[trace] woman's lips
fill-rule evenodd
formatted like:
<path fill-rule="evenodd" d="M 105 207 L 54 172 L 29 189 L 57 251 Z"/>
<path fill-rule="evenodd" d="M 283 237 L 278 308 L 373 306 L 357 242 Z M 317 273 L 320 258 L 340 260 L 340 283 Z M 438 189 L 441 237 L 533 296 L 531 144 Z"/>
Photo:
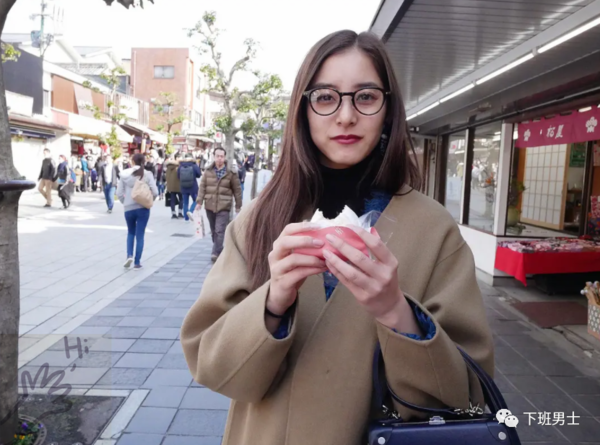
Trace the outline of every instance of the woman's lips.
<path fill-rule="evenodd" d="M 355 135 L 341 135 L 343 136 L 338 136 L 331 139 L 341 144 L 347 145 L 349 144 L 353 144 L 361 140 L 363 138 Z"/>

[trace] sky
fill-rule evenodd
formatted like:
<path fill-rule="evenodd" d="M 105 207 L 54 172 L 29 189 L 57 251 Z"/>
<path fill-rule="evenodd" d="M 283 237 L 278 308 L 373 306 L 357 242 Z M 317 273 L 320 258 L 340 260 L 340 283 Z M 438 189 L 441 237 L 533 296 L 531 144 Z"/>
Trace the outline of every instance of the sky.
<path fill-rule="evenodd" d="M 63 34 L 73 46 L 113 46 L 121 58 L 129 58 L 131 47 L 192 47 L 198 43 L 188 38 L 184 29 L 192 27 L 199 21 L 205 11 L 215 11 L 217 15 L 217 26 L 223 30 L 219 42 L 226 70 L 243 55 L 245 38 L 252 38 L 260 43 L 256 61 L 252 66 L 262 72 L 279 74 L 287 91 L 292 89 L 296 74 L 304 57 L 312 45 L 329 33 L 343 29 L 350 29 L 358 32 L 368 30 L 381 0 L 156 0 L 154 5 L 147 2 L 145 9 L 126 9 L 115 3 L 109 8 L 103 0 L 52 0 L 61 3 L 64 9 Z M 16 32 L 27 33 L 39 28 L 39 19 L 32 21 L 30 15 L 40 12 L 40 0 L 17 0 L 8 18 L 4 32 Z M 240 87 L 245 88 L 251 80 L 243 76 L 237 81 Z"/>

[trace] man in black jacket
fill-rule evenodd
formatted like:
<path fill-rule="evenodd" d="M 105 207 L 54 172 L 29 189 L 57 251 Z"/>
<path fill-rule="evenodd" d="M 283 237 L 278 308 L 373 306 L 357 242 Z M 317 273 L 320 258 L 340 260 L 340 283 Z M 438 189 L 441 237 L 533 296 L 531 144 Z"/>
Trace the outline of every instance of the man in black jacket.
<path fill-rule="evenodd" d="M 38 189 L 39 191 L 46 200 L 46 205 L 43 207 L 51 207 L 52 201 L 52 194 L 53 182 L 55 181 L 56 169 L 56 165 L 54 161 L 51 157 L 51 153 L 49 149 L 45 148 L 43 152 L 44 154 L 44 158 L 38 180 L 40 181 Z"/>
<path fill-rule="evenodd" d="M 113 162 L 111 155 L 106 155 L 103 160 L 98 175 L 104 185 L 103 189 L 108 210 L 106 211 L 111 214 L 114 206 L 114 199 L 120 175 L 119 168 Z"/>

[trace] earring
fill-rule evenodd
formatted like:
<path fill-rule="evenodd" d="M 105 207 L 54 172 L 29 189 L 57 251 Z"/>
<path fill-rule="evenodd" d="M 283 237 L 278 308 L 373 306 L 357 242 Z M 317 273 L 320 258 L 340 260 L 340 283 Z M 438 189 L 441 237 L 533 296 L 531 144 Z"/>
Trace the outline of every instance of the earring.
<path fill-rule="evenodd" d="M 383 132 L 380 139 L 379 150 L 382 155 L 385 154 L 389 140 L 388 136 L 384 133 Z"/>

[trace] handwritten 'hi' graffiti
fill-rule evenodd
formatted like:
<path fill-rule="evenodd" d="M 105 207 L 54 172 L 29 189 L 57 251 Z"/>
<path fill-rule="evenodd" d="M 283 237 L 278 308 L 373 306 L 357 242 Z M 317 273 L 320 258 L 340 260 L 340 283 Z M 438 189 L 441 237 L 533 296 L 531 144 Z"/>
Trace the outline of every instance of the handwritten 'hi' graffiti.
<path fill-rule="evenodd" d="M 15 405 L 0 422 L 0 425 L 5 424 L 13 415 L 17 415 L 19 406 L 29 397 L 31 391 L 38 389 L 45 389 L 52 383 L 48 390 L 48 395 L 58 397 L 51 403 L 56 404 L 62 402 L 66 406 L 62 409 L 47 412 L 38 417 L 38 421 L 53 414 L 58 414 L 66 412 L 72 407 L 72 402 L 65 399 L 70 393 L 72 388 L 70 384 L 61 384 L 66 374 L 64 370 L 59 370 L 49 374 L 50 370 L 50 363 L 44 363 L 38 370 L 34 379 L 28 369 L 24 371 L 20 375 L 23 393 L 18 399 Z M 71 358 L 70 350 L 77 350 L 79 359 L 82 359 L 84 354 L 89 354 L 89 347 L 82 348 L 82 342 L 78 336 L 76 346 L 69 346 L 67 337 L 64 336 L 65 351 L 67 359 Z M 70 372 L 74 372 L 77 367 L 75 362 L 70 368 Z M 83 342 L 87 342 L 86 338 Z M 62 390 L 62 393 L 57 394 Z"/>

